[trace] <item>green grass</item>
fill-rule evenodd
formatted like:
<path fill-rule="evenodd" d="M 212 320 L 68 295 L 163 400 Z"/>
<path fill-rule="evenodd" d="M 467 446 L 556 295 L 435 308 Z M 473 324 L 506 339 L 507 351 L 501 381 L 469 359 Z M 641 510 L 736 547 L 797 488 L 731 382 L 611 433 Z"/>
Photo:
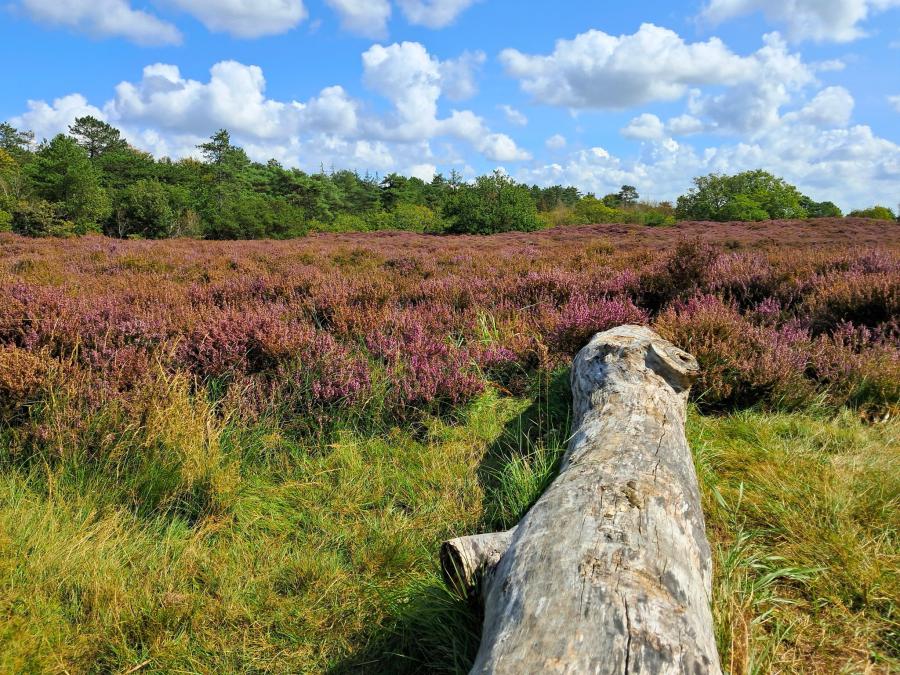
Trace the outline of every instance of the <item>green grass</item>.
<path fill-rule="evenodd" d="M 900 665 L 900 635 L 898 631 L 900 592 L 900 423 L 866 425 L 847 412 L 836 417 L 742 413 L 719 419 L 691 415 L 689 433 L 704 494 L 704 512 L 717 559 L 713 608 L 719 645 L 725 666 L 734 673 L 807 672 L 895 672 Z"/>
<path fill-rule="evenodd" d="M 47 447 L 24 462 L 15 435 L 0 433 L 0 589 L 0 672 L 464 672 L 478 646 L 479 615 L 440 583 L 437 548 L 445 538 L 515 524 L 551 479 L 569 429 L 563 373 L 534 398 L 510 398 L 490 391 L 457 415 L 454 423 L 434 419 L 418 430 L 386 429 L 376 434 L 342 430 L 326 443 L 298 441 L 271 420 L 246 429 L 217 417 L 216 410 L 176 382 L 167 382 L 140 427 L 120 428 L 114 410 L 89 423 L 81 441 L 49 438 Z M 722 659 L 731 672 L 887 672 L 900 666 L 898 636 L 898 431 L 896 421 L 867 426 L 848 413 L 835 417 L 749 413 L 713 418 L 691 411 L 689 424 L 716 561 L 714 611 Z"/>

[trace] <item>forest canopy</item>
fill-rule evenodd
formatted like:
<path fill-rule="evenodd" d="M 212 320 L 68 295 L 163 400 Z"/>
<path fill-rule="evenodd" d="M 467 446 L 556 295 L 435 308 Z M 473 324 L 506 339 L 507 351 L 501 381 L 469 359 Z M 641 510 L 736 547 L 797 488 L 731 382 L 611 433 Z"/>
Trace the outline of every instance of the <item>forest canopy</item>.
<path fill-rule="evenodd" d="M 128 144 L 118 129 L 89 115 L 75 120 L 68 132 L 36 144 L 33 133 L 0 123 L 0 229 L 30 236 L 68 236 L 95 232 L 121 238 L 157 239 L 183 236 L 215 239 L 294 238 L 313 232 L 400 230 L 428 233 L 488 234 L 506 231 L 532 231 L 554 226 L 605 223 L 673 224 L 676 220 L 746 221 L 788 218 L 841 217 L 841 210 L 832 202 L 816 202 L 785 181 L 760 169 L 729 176 L 716 174 L 695 178 L 693 188 L 673 204 L 643 201 L 635 187 L 627 185 L 608 195 L 582 194 L 575 186 L 525 186 L 499 171 L 467 182 L 455 171 L 448 176 L 437 174 L 429 182 L 395 173 L 381 176 L 339 169 L 312 174 L 273 161 L 254 163 L 243 149 L 233 144 L 228 130 L 219 130 L 198 147 L 200 159 L 159 159 Z M 891 220 L 897 217 L 888 207 L 875 206 L 850 215 Z"/>

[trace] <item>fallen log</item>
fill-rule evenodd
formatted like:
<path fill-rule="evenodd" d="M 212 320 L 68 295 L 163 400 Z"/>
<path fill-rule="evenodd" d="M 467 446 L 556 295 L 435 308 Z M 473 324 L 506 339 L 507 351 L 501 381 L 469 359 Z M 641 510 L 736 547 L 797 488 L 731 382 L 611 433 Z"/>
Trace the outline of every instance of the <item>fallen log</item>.
<path fill-rule="evenodd" d="M 575 359 L 572 374 L 574 405 L 573 434 L 556 480 L 513 530 L 452 540 L 443 544 L 441 556 L 444 579 L 482 601 L 485 614 L 481 645 L 472 673 L 645 673 L 722 673 L 715 644 L 710 606 L 712 567 L 696 476 L 684 429 L 687 395 L 698 369 L 695 359 L 643 326 L 624 326 L 596 335 Z"/>

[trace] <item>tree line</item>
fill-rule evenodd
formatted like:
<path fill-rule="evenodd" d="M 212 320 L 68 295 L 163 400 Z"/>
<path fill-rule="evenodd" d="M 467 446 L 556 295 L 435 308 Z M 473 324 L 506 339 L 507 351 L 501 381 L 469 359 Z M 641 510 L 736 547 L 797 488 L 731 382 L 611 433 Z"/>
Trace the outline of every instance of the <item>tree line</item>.
<path fill-rule="evenodd" d="M 528 187 L 497 171 L 467 183 L 455 170 L 447 177 L 438 173 L 430 182 L 393 173 L 383 177 L 344 170 L 312 173 L 286 168 L 273 159 L 266 163 L 252 162 L 243 149 L 233 144 L 227 130 L 220 130 L 198 148 L 201 159 L 158 159 L 129 145 L 118 129 L 92 116 L 78 117 L 68 131 L 36 145 L 33 132 L 0 123 L 0 229 L 33 236 L 64 236 L 91 233 L 137 238 L 200 237 L 214 239 L 290 238 L 314 232 L 370 231 L 392 229 L 427 233 L 484 234 L 513 230 L 530 231 L 552 226 L 619 222 L 664 225 L 680 220 L 759 220 L 843 215 L 834 203 L 813 201 L 781 179 L 759 170 L 733 176 L 711 175 L 695 179 L 693 189 L 674 204 L 642 201 L 633 185 L 599 198 L 570 186 Z M 894 220 L 895 214 L 884 206 L 850 214 Z"/>

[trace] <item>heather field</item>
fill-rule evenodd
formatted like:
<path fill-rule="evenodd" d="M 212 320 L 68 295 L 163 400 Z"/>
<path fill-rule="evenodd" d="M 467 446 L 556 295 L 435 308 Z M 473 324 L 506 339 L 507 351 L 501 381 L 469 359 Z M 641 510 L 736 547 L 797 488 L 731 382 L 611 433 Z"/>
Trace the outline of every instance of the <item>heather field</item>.
<path fill-rule="evenodd" d="M 284 242 L 127 241 L 104 238 L 32 239 L 0 235 L 0 672 L 464 672 L 477 647 L 479 616 L 440 582 L 436 553 L 443 538 L 511 526 L 549 482 L 569 430 L 567 365 L 592 334 L 622 323 L 644 323 L 698 357 L 704 373 L 694 390 L 688 430 L 701 483 L 716 565 L 714 612 L 722 661 L 730 673 L 801 672 L 891 672 L 900 666 L 900 517 L 900 231 L 894 222 L 847 218 L 755 223 L 680 223 L 672 227 L 598 225 L 479 237 L 443 237 L 390 232 L 318 235 Z"/>

